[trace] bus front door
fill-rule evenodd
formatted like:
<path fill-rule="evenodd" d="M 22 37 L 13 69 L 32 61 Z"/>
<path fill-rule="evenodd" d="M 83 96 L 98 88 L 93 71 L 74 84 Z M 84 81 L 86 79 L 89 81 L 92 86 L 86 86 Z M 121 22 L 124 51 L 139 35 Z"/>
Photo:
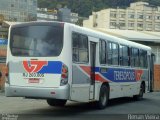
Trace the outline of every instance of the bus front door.
<path fill-rule="evenodd" d="M 73 63 L 72 66 L 72 81 L 70 95 L 70 99 L 74 101 L 85 102 L 87 102 L 94 99 L 95 87 L 95 72 L 96 56 L 96 42 L 89 42 L 89 65 L 88 63 L 86 64 Z"/>
<path fill-rule="evenodd" d="M 90 63 L 91 67 L 90 78 L 91 82 L 90 80 L 91 84 L 90 82 L 90 91 L 89 91 L 90 93 L 89 96 L 90 94 L 89 99 L 94 99 L 95 87 L 95 69 L 96 65 L 95 67 L 96 61 L 96 43 L 94 42 L 90 42 Z"/>

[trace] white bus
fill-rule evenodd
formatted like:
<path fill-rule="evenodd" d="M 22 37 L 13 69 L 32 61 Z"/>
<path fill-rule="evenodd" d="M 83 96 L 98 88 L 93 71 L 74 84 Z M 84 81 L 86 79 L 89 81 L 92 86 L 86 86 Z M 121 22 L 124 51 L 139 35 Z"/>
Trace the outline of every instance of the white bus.
<path fill-rule="evenodd" d="M 149 91 L 153 70 L 152 72 L 151 59 L 151 48 L 143 45 L 122 39 L 71 24 L 58 22 L 30 22 L 28 23 L 23 23 L 11 26 L 9 30 L 9 36 L 7 58 L 8 73 L 5 85 L 5 95 L 9 97 L 21 97 L 42 99 L 46 99 L 48 104 L 52 106 L 64 106 L 67 100 L 82 102 L 94 102 L 98 108 L 105 108 L 109 99 L 127 96 L 134 96 L 134 98 L 139 99 L 143 98 L 143 93 Z"/>

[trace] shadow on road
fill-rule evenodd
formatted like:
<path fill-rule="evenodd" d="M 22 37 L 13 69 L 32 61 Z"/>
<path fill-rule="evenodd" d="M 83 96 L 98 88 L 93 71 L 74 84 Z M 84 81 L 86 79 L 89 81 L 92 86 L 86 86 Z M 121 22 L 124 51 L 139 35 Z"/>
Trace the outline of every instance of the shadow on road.
<path fill-rule="evenodd" d="M 82 114 L 85 115 L 83 114 L 88 114 L 88 112 L 94 112 L 92 111 L 100 112 L 100 110 L 96 109 L 93 103 L 80 103 L 75 102 L 71 103 L 66 103 L 68 104 L 64 107 L 52 107 L 48 106 L 45 108 L 36 109 L 32 110 L 32 114 L 33 113 L 37 113 L 35 114 L 46 116 L 63 117 L 71 117 Z M 120 105 L 125 104 L 136 102 L 133 99 L 133 98 L 126 97 L 124 98 L 120 98 L 112 99 L 110 100 L 108 105 L 106 109 L 105 109 L 101 111 L 105 111 L 107 109 L 111 108 L 111 107 Z M 30 113 L 31 111 L 26 112 L 28 113 L 28 112 Z M 142 100 L 147 100 L 145 99 L 144 99 Z M 138 101 L 137 102 L 141 102 L 139 101 Z"/>

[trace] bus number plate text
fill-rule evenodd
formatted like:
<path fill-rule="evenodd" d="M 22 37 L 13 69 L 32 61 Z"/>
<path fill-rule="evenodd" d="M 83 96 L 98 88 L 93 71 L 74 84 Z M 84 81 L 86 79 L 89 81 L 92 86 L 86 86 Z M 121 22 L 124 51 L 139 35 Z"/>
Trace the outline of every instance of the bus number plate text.
<path fill-rule="evenodd" d="M 23 73 L 23 77 L 30 78 L 40 78 L 44 77 L 44 74 L 40 73 Z"/>

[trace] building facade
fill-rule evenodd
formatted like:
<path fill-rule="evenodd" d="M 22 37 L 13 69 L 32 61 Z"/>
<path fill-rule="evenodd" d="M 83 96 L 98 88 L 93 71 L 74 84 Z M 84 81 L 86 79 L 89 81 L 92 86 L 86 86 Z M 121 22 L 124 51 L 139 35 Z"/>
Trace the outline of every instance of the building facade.
<path fill-rule="evenodd" d="M 7 44 L 3 44 L 7 41 L 8 37 L 8 29 L 10 25 L 6 23 L 5 22 L 5 21 L 16 22 L 37 21 L 37 0 L 0 0 L 0 70 L 2 73 L 2 78 L 0 80 L 0 89 L 2 89 L 4 85 L 4 77 L 7 70 L 7 67 L 5 61 L 6 58 Z"/>
<path fill-rule="evenodd" d="M 6 28 L 3 28 L 3 21 L 20 22 L 32 21 L 36 21 L 37 19 L 37 0 L 0 0 L 0 38 L 8 38 L 6 37 L 8 33 L 6 33 Z"/>
<path fill-rule="evenodd" d="M 56 21 L 58 19 L 57 16 L 57 10 L 49 10 L 46 8 L 37 8 L 37 21 Z"/>
<path fill-rule="evenodd" d="M 37 20 L 37 0 L 0 0 L 0 14 L 1 18 L 2 18 L 7 21 L 15 21 L 13 22 L 17 21 L 22 22 L 29 21 L 33 21 Z"/>
<path fill-rule="evenodd" d="M 66 7 L 62 8 L 61 7 L 58 11 L 58 20 L 63 22 L 76 23 L 78 20 L 78 13 L 72 13 L 71 10 Z"/>
<path fill-rule="evenodd" d="M 123 9 L 119 9 L 121 8 L 113 9 L 105 9 L 97 12 L 93 12 L 91 16 L 89 16 L 89 19 L 83 21 L 83 26 L 86 27 L 91 27 L 109 29 L 118 29 L 127 30 L 146 31 L 160 31 L 160 7 L 153 6 L 148 3 L 144 2 L 138 2 L 134 3 L 131 3 L 129 8 Z"/>
<path fill-rule="evenodd" d="M 58 21 L 71 23 L 75 24 L 78 20 L 79 16 L 78 17 L 78 13 L 75 13 L 71 12 L 71 10 L 69 8 L 65 7 L 63 8 L 61 8 L 57 10 L 52 10 L 45 8 L 38 8 L 37 11 L 37 20 L 40 21 Z"/>

